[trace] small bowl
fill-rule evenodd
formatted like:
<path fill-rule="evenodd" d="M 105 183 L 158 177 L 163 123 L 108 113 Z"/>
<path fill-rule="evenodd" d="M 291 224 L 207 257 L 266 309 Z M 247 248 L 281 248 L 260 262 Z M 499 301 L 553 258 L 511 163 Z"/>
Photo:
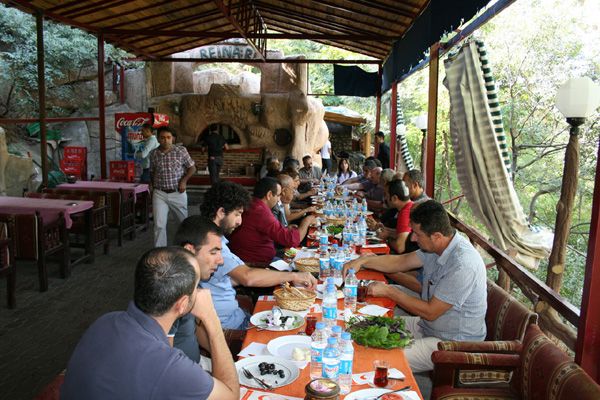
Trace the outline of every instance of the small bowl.
<path fill-rule="evenodd" d="M 66 177 L 67 183 L 73 184 L 77 181 L 77 177 L 73 175 L 69 175 Z"/>

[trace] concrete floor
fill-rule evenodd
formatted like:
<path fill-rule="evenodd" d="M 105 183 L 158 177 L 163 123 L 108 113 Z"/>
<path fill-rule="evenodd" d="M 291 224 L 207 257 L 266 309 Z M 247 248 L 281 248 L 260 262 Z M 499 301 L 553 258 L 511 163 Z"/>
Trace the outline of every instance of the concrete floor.
<path fill-rule="evenodd" d="M 65 367 L 72 352 L 80 337 L 92 322 L 105 313 L 125 309 L 133 294 L 133 273 L 138 257 L 152 247 L 152 231 L 140 233 L 134 241 L 126 240 L 122 248 L 116 247 L 116 240 L 111 241 L 110 255 L 98 255 L 94 264 L 82 264 L 74 267 L 69 279 L 60 279 L 58 271 L 58 264 L 51 262 L 49 266 L 49 290 L 43 294 L 38 291 L 37 268 L 35 264 L 23 262 L 18 264 L 17 287 L 17 308 L 13 310 L 6 309 L 6 286 L 4 280 L 0 281 L 0 399 L 30 400 Z M 417 381 L 426 399 L 431 392 L 430 382 L 427 376 L 417 376 Z M 198 213 L 197 207 L 190 207 L 190 214 Z"/>

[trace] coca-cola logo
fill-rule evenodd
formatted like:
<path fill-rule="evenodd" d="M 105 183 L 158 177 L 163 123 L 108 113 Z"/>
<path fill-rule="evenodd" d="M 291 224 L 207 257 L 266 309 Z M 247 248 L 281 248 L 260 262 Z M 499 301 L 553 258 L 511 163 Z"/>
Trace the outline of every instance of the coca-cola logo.
<path fill-rule="evenodd" d="M 122 117 L 117 120 L 116 125 L 117 128 L 130 127 L 137 126 L 141 126 L 145 123 L 149 122 L 148 118 L 139 117 L 134 119 L 129 120 L 124 117 Z"/>

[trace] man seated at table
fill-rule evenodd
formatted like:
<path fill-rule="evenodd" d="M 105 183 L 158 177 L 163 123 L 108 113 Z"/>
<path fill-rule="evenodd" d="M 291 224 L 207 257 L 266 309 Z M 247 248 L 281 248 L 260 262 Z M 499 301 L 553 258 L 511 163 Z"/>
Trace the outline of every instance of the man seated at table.
<path fill-rule="evenodd" d="M 424 202 L 430 199 L 428 195 L 424 192 L 424 180 L 423 175 L 420 170 L 414 169 L 408 171 L 403 175 L 402 179 L 408 188 L 410 197 L 415 204 L 419 204 Z"/>
<path fill-rule="evenodd" d="M 185 219 L 180 225 L 175 235 L 174 242 L 192 253 L 201 266 L 201 281 L 207 281 L 223 261 L 221 249 L 221 237 L 223 233 L 211 220 L 198 216 L 193 216 Z M 171 329 L 168 334 L 170 343 L 175 347 L 180 349 L 192 360 L 196 362 L 200 362 L 200 353 L 196 331 L 196 325 L 194 316 L 190 313 L 177 319 L 173 324 Z"/>
<path fill-rule="evenodd" d="M 384 206 L 384 199 L 385 195 L 384 188 L 384 183 L 382 180 L 382 173 L 383 171 L 381 167 L 376 167 L 371 169 L 369 175 L 369 180 L 371 184 L 370 188 L 366 191 L 361 191 L 356 194 L 360 198 L 366 198 L 368 207 L 369 210 L 377 213 L 381 212 Z"/>
<path fill-rule="evenodd" d="M 242 309 L 236 298 L 236 291 L 233 287 L 239 285 L 249 287 L 270 287 L 278 285 L 284 282 L 290 282 L 313 289 L 317 282 L 310 273 L 296 272 L 284 272 L 250 267 L 228 248 L 228 240 L 223 236 L 221 244 L 222 248 L 223 262 L 208 281 L 199 282 L 203 288 L 210 289 L 214 304 L 224 329 L 246 329 L 251 311 Z M 250 200 L 250 195 L 241 185 L 231 182 L 221 182 L 214 185 L 205 193 L 203 202 L 200 207 L 202 216 L 208 218 L 221 228 L 225 234 L 229 234 L 242 224 L 242 215 Z"/>
<path fill-rule="evenodd" d="M 303 193 L 311 189 L 312 184 L 318 183 L 322 176 L 322 171 L 318 166 L 314 166 L 312 158 L 308 153 L 302 159 L 303 167 L 298 170 L 299 176 L 300 174 L 301 184 L 299 190 L 302 194 Z"/>
<path fill-rule="evenodd" d="M 275 178 L 266 177 L 258 181 L 254 189 L 253 197 L 250 207 L 244 211 L 243 220 L 239 228 L 230 235 L 230 249 L 246 263 L 256 263 L 267 265 L 273 261 L 276 253 L 275 248 L 276 243 L 285 247 L 297 247 L 306 235 L 309 227 L 314 221 L 316 217 L 312 215 L 306 216 L 299 226 L 286 228 L 279 223 L 271 211 L 281 196 L 281 186 Z"/>
<path fill-rule="evenodd" d="M 385 202 L 388 207 L 398 210 L 397 224 L 394 229 L 387 228 L 382 225 L 377 227 L 377 233 L 379 238 L 385 240 L 391 249 L 398 254 L 403 254 L 408 247 L 406 244 L 411 231 L 410 222 L 410 213 L 413 203 L 410 199 L 407 187 L 402 180 L 398 179 L 390 182 L 385 188 Z"/>
<path fill-rule="evenodd" d="M 127 311 L 111 312 L 99 318 L 86 332 L 78 344 L 68 364 L 64 382 L 61 388 L 61 399 L 165 399 L 169 398 L 222 399 L 238 400 L 240 392 L 238 378 L 231 354 L 226 344 L 219 320 L 213 306 L 210 290 L 196 289 L 203 269 L 191 253 L 181 248 L 170 247 L 152 249 L 144 254 L 138 262 L 135 272 L 134 299 L 129 305 Z M 210 348 L 212 355 L 212 376 L 178 349 L 169 346 L 167 332 L 176 319 L 191 312 L 198 320 L 198 327 L 204 339 L 202 345 Z"/>
<path fill-rule="evenodd" d="M 369 178 L 371 169 L 372 170 L 378 166 L 374 160 L 366 160 L 362 168 L 362 174 L 358 175 L 356 178 L 352 178 L 345 181 L 341 186 L 346 186 L 349 190 L 353 190 L 368 191 L 373 185 Z"/>
<path fill-rule="evenodd" d="M 404 272 L 423 267 L 423 282 L 420 298 L 412 296 L 392 286 L 381 283 L 372 283 L 368 289 L 370 295 L 391 298 L 398 307 L 415 316 L 405 317 L 407 329 L 412 332 L 416 341 L 404 351 L 413 372 L 432 370 L 431 353 L 437 349 L 437 343 L 442 340 L 461 341 L 482 341 L 486 335 L 485 315 L 487 306 L 486 281 L 485 266 L 480 255 L 467 239 L 456 233 L 443 206 L 434 200 L 429 200 L 412 209 L 410 217 L 413 237 L 421 249 L 408 254 L 373 257 L 363 257 L 345 264 L 344 273 L 350 268 L 358 269 L 367 268 L 386 273 Z"/>
<path fill-rule="evenodd" d="M 294 196 L 292 201 L 295 208 L 305 208 L 309 206 L 308 202 L 309 202 L 311 196 L 317 195 L 319 191 L 315 188 L 312 188 L 306 192 L 300 194 L 299 189 L 301 182 L 299 173 L 293 170 L 288 169 L 283 172 L 284 173 L 292 178 L 293 182 L 294 192 Z"/>
<path fill-rule="evenodd" d="M 295 189 L 295 183 L 291 176 L 287 173 L 280 173 L 277 177 L 278 183 L 281 185 L 282 189 L 280 200 L 281 206 L 285 216 L 286 226 L 291 223 L 305 217 L 308 213 L 316 212 L 317 208 L 315 206 L 311 206 L 294 211 L 292 211 L 290 206 L 294 199 Z"/>

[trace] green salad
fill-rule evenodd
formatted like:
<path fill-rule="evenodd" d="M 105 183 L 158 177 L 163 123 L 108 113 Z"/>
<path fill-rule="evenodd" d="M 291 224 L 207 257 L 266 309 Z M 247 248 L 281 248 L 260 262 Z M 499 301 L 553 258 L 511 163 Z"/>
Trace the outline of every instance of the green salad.
<path fill-rule="evenodd" d="M 347 331 L 351 333 L 352 339 L 358 344 L 369 347 L 389 349 L 407 347 L 412 341 L 412 335 L 405 328 L 405 322 L 403 318 L 399 317 L 394 318 L 369 316 L 370 317 L 360 318 L 352 317 L 348 322 Z"/>
<path fill-rule="evenodd" d="M 332 236 L 342 233 L 344 228 L 343 226 L 330 225 L 326 227 L 328 234 Z"/>

